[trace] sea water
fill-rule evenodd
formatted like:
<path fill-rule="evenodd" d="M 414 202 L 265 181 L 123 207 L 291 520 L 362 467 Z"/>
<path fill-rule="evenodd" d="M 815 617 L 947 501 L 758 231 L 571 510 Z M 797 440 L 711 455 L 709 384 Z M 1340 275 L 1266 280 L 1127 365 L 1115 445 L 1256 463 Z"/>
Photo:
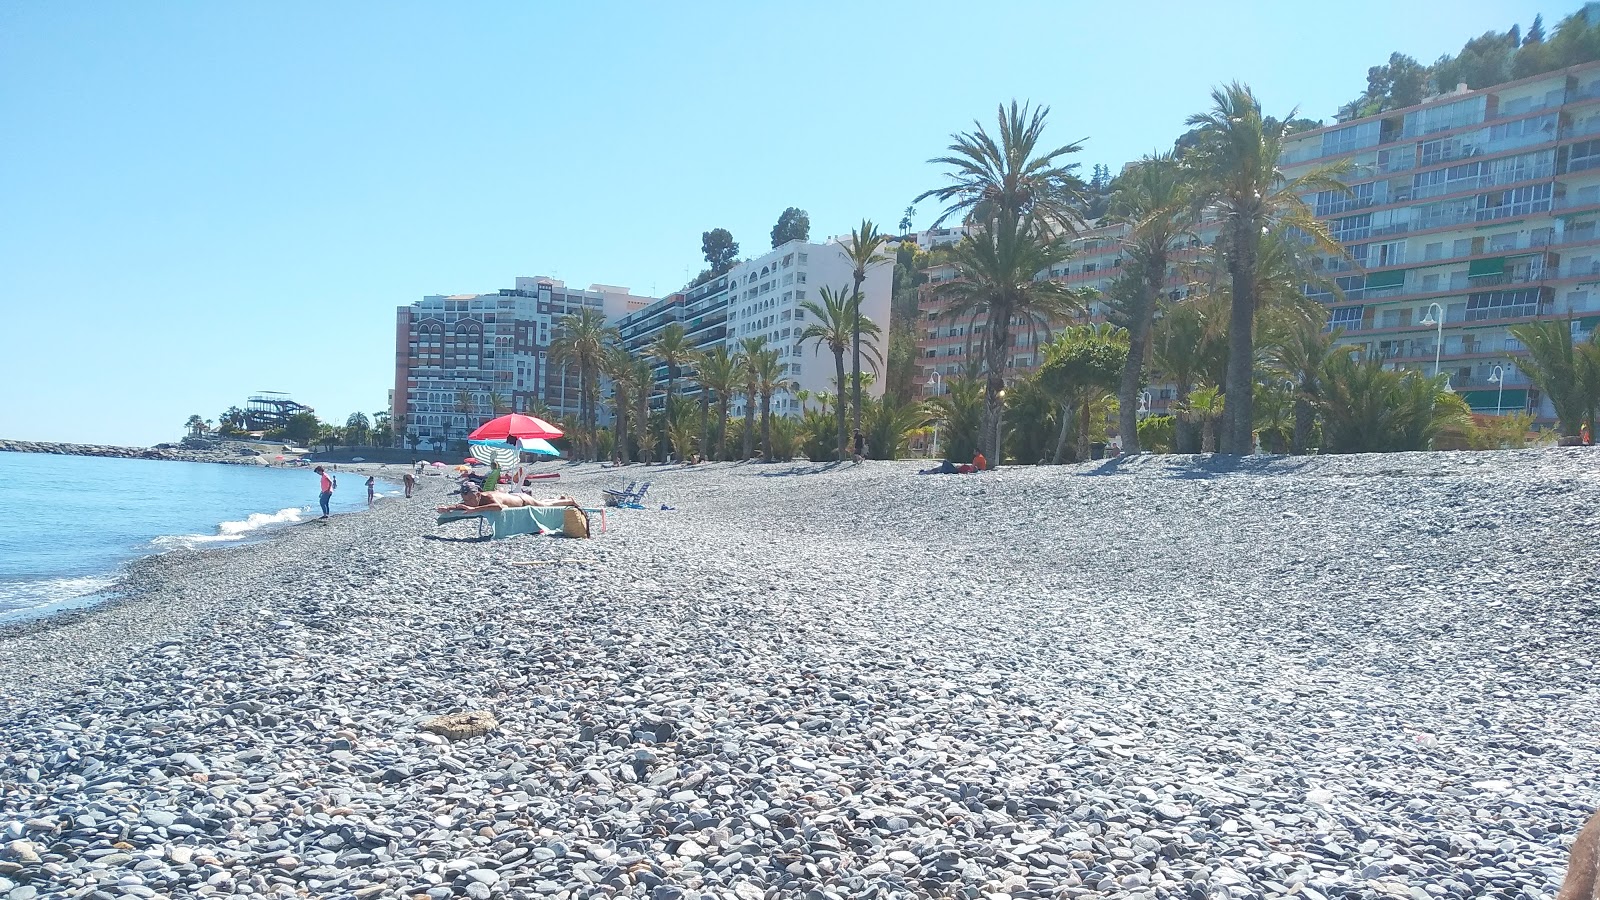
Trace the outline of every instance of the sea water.
<path fill-rule="evenodd" d="M 123 565 L 133 559 L 173 549 L 228 546 L 261 534 L 268 529 L 318 517 L 319 476 L 308 469 L 0 452 L 0 623 L 96 602 L 115 581 Z M 350 472 L 341 476 L 331 504 L 335 513 L 366 509 L 365 476 Z M 380 495 L 394 488 L 380 483 Z"/>

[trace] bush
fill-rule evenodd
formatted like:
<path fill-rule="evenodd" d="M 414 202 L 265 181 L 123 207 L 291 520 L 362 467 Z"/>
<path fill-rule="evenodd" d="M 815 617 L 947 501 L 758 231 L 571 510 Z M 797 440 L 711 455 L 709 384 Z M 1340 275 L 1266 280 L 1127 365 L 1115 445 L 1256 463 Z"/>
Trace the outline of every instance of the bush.
<path fill-rule="evenodd" d="M 1140 448 L 1145 452 L 1158 453 L 1174 453 L 1176 448 L 1176 421 L 1173 415 L 1149 415 L 1138 422 L 1138 436 Z"/>

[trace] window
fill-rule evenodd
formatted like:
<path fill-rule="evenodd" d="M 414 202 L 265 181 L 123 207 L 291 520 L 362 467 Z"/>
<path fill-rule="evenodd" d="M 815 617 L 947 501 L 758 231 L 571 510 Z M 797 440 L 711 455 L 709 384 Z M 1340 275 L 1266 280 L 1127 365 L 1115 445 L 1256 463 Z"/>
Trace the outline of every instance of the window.
<path fill-rule="evenodd" d="M 794 311 L 794 315 L 793 316 L 794 320 L 799 321 L 804 319 L 806 315 L 805 310 L 799 309 Z"/>
<path fill-rule="evenodd" d="M 1402 264 L 1405 260 L 1406 243 L 1402 241 L 1392 241 L 1370 245 L 1367 261 L 1368 267 L 1378 267 Z"/>
<path fill-rule="evenodd" d="M 804 252 L 800 252 L 797 256 L 797 260 L 799 264 L 804 264 L 807 262 L 808 254 Z"/>
<path fill-rule="evenodd" d="M 1331 311 L 1330 318 L 1331 325 L 1348 328 L 1360 328 L 1364 307 L 1359 306 L 1335 308 Z"/>
<path fill-rule="evenodd" d="M 1436 260 L 1442 258 L 1443 254 L 1443 241 L 1438 242 L 1433 242 L 1426 245 L 1424 251 L 1424 260 Z"/>
<path fill-rule="evenodd" d="M 1467 321 L 1478 321 L 1535 315 L 1537 309 L 1538 289 L 1528 289 L 1486 292 L 1469 296 L 1466 306 L 1465 317 Z"/>
<path fill-rule="evenodd" d="M 803 284 L 807 282 L 806 273 L 799 272 L 795 274 L 797 283 Z"/>

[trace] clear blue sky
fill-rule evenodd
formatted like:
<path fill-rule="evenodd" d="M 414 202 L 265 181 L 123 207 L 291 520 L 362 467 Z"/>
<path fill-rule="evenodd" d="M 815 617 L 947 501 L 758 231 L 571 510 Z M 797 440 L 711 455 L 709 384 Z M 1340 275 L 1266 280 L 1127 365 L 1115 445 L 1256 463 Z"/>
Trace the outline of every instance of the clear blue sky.
<path fill-rule="evenodd" d="M 1347 0 L 1314 15 L 1300 3 L 855 3 L 131 3 L 12 0 L 0 15 L 0 437 L 147 444 L 176 438 L 189 413 L 212 417 L 257 389 L 286 390 L 331 420 L 382 408 L 392 379 L 393 309 L 429 293 L 484 292 L 511 285 L 515 275 L 549 274 L 581 286 L 601 281 L 660 296 L 701 269 L 700 232 L 727 226 L 747 252 L 763 249 L 776 216 L 789 204 L 809 210 L 814 237 L 840 233 L 865 215 L 893 226 L 914 194 L 938 182 L 931 165 L 950 135 L 1012 97 L 1051 105 L 1052 139 L 1087 139 L 1081 162 L 1117 165 L 1171 142 L 1214 84 L 1237 78 L 1254 86 L 1272 114 L 1294 107 L 1322 119 L 1364 89 L 1366 69 L 1400 49 L 1427 63 L 1487 29 L 1527 24 L 1541 11 L 1550 26 L 1580 4 L 1526 0 Z"/>

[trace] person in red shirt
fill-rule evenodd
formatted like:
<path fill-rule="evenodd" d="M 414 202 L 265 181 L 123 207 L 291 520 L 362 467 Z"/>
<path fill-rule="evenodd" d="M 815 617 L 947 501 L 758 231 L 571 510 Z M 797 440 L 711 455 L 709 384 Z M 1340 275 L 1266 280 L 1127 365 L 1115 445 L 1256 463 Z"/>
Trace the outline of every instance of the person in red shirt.
<path fill-rule="evenodd" d="M 330 503 L 333 492 L 337 487 L 336 478 L 332 477 L 322 466 L 317 466 L 314 470 L 320 477 L 320 490 L 319 501 L 322 511 L 321 519 L 327 520 L 330 516 Z"/>
<path fill-rule="evenodd" d="M 975 454 L 972 464 L 975 470 L 979 472 L 985 471 L 988 467 L 987 460 L 979 450 Z"/>

